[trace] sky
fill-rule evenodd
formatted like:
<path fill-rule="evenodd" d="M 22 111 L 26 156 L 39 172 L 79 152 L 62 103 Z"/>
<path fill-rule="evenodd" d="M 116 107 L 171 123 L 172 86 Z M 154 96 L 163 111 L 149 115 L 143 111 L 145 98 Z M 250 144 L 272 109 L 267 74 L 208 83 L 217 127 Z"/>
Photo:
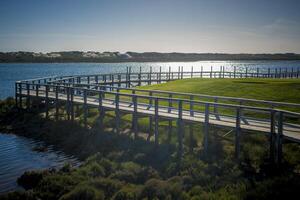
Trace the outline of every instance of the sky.
<path fill-rule="evenodd" d="M 65 51 L 114 51 L 125 52 L 129 51 L 142 52 L 152 52 L 223 53 L 300 53 L 300 0 L 0 0 L 0 51 L 27 51 L 42 52 Z"/>

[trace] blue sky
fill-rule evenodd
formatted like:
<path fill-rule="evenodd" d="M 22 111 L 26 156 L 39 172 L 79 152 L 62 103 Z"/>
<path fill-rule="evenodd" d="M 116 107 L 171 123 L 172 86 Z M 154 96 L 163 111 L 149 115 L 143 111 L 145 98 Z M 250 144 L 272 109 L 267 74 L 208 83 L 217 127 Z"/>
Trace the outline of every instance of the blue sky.
<path fill-rule="evenodd" d="M 0 0 L 0 51 L 30 51 L 41 52 L 79 50 L 86 51 L 90 50 L 97 51 L 117 51 L 124 52 L 129 51 L 146 52 L 150 51 L 165 52 L 194 52 L 203 53 L 207 52 L 240 53 L 264 53 L 291 52 L 300 53 L 300 0 L 173 0 Z"/>

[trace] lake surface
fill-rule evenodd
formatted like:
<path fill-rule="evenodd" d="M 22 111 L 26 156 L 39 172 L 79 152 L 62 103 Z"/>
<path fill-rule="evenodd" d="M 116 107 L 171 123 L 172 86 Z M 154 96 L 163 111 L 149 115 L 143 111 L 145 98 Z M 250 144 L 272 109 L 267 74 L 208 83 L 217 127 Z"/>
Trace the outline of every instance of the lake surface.
<path fill-rule="evenodd" d="M 210 70 L 212 65 L 213 70 L 219 70 L 220 66 L 224 66 L 226 70 L 232 70 L 235 65 L 238 71 L 241 71 L 248 67 L 249 71 L 254 70 L 258 67 L 261 68 L 261 71 L 266 70 L 269 68 L 275 70 L 275 68 L 286 68 L 290 69 L 300 67 L 300 61 L 200 61 L 196 62 L 171 62 L 139 63 L 20 63 L 10 64 L 0 63 L 0 99 L 3 99 L 9 96 L 14 96 L 14 81 L 48 76 L 65 75 L 78 75 L 98 73 L 126 72 L 126 67 L 128 66 L 132 67 L 132 72 L 138 72 L 141 65 L 143 71 L 149 71 L 151 66 L 153 67 L 153 71 L 158 71 L 161 65 L 163 71 L 168 71 L 169 65 L 172 69 L 172 71 L 177 71 L 179 66 L 183 66 L 184 71 L 190 71 L 192 66 L 194 67 L 194 71 L 200 71 L 202 65 L 204 70 Z"/>
<path fill-rule="evenodd" d="M 2 193 L 17 189 L 18 187 L 17 182 L 17 178 L 21 176 L 25 171 L 29 170 L 40 169 L 55 168 L 62 167 L 66 163 L 70 163 L 74 166 L 81 164 L 77 159 L 71 156 L 67 156 L 62 152 L 55 150 L 51 147 L 47 147 L 47 152 L 41 152 L 33 151 L 34 148 L 44 145 L 42 142 L 37 141 L 27 138 L 10 134 L 4 134 L 0 133 L 0 193 Z"/>

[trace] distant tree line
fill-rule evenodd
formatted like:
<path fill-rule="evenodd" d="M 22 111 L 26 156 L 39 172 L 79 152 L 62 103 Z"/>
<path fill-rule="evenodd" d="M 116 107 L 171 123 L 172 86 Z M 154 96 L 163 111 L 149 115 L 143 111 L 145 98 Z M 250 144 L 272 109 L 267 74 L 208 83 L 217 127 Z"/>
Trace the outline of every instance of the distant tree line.
<path fill-rule="evenodd" d="M 18 52 L 0 52 L 0 63 L 23 62 L 32 62 L 36 63 L 43 62 L 106 62 L 156 62 L 154 61 L 163 62 L 186 61 L 216 60 L 300 60 L 300 54 L 289 53 L 281 54 L 236 54 L 214 53 L 169 53 L 147 52 L 143 53 L 131 52 L 122 53 L 116 52 L 96 52 L 90 51 L 86 52 L 78 51 L 74 51 L 54 52 L 46 53 L 24 52 L 20 51 Z"/>

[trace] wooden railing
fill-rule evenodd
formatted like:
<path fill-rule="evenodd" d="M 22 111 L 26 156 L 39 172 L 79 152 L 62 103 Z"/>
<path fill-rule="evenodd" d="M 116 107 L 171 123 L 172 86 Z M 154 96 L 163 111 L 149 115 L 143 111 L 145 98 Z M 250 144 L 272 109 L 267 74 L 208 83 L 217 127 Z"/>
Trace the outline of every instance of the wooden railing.
<path fill-rule="evenodd" d="M 83 105 L 84 113 L 83 112 L 84 125 L 87 127 L 88 107 L 95 107 L 99 109 L 100 115 L 104 115 L 105 110 L 111 110 L 115 111 L 116 118 L 115 123 L 116 130 L 119 131 L 120 125 L 120 112 L 131 113 L 133 117 L 132 120 L 132 128 L 136 138 L 138 134 L 138 116 L 147 116 L 154 119 L 154 142 L 158 145 L 158 128 L 159 118 L 177 121 L 179 155 L 182 154 L 183 145 L 182 136 L 184 133 L 184 122 L 195 123 L 202 123 L 204 136 L 204 152 L 207 152 L 208 144 L 209 125 L 233 128 L 235 131 L 235 147 L 236 157 L 239 157 L 240 149 L 240 135 L 242 130 L 249 131 L 256 131 L 268 134 L 270 138 L 270 155 L 273 156 L 276 162 L 280 162 L 281 158 L 282 144 L 283 139 L 300 142 L 300 113 L 280 109 L 280 107 L 293 108 L 300 108 L 300 104 L 268 101 L 242 98 L 215 96 L 196 94 L 129 88 L 132 82 L 137 82 L 139 86 L 142 81 L 149 83 L 168 81 L 187 77 L 191 78 L 201 76 L 208 72 L 186 72 L 180 71 L 178 72 L 141 73 L 111 74 L 97 75 L 50 77 L 46 78 L 21 81 L 16 82 L 16 104 L 21 108 L 24 104 L 22 98 L 26 98 L 26 107 L 30 108 L 33 98 L 42 99 L 45 104 L 46 116 L 48 119 L 50 107 L 55 104 L 55 119 L 58 119 L 59 111 L 59 101 L 66 102 L 67 113 L 68 119 L 74 120 L 74 110 L 73 105 L 78 104 Z M 224 71 L 220 71 L 219 77 L 223 78 L 225 73 Z M 273 78 L 278 77 L 273 74 L 267 73 Z M 294 72 L 292 77 L 296 77 L 299 75 Z M 208 77 L 213 77 L 210 71 Z M 246 73 L 246 75 L 251 77 L 251 73 Z M 236 71 L 235 77 L 239 74 Z M 239 75 L 243 76 L 241 72 Z"/>

